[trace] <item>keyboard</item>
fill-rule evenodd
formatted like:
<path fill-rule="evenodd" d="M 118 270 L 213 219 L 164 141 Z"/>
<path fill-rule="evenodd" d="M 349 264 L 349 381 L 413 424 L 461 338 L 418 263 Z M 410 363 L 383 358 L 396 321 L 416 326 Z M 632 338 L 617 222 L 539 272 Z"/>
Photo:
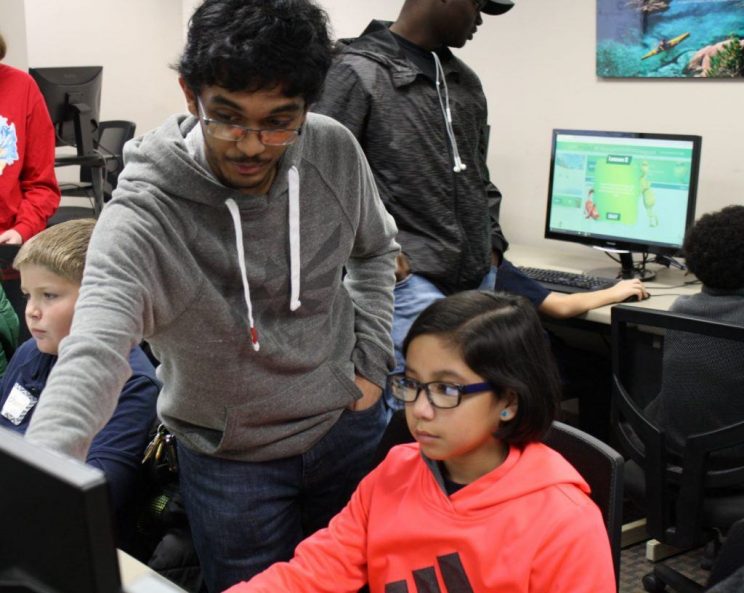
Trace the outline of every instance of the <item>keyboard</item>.
<path fill-rule="evenodd" d="M 520 271 L 530 278 L 538 282 L 546 288 L 553 291 L 567 293 L 584 292 L 603 289 L 613 286 L 617 281 L 613 279 L 551 269 L 546 269 L 527 267 L 519 267 Z"/>

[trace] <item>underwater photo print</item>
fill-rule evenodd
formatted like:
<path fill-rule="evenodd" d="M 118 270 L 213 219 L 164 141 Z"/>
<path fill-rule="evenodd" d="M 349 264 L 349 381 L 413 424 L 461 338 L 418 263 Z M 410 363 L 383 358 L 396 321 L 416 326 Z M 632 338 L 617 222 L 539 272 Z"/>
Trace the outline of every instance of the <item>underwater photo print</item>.
<path fill-rule="evenodd" d="M 597 31 L 596 76 L 614 78 L 734 78 L 744 80 L 744 0 L 597 0 Z"/>

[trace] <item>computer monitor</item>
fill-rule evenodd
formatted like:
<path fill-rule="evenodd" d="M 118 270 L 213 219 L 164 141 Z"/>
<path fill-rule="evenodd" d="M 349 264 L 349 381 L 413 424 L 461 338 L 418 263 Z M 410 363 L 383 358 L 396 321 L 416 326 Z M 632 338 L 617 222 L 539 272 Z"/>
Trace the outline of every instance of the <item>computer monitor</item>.
<path fill-rule="evenodd" d="M 94 149 L 93 139 L 98 126 L 100 109 L 102 80 L 102 66 L 97 66 L 30 68 L 29 73 L 34 79 L 39 87 L 47 105 L 55 130 L 57 146 L 76 146 L 78 156 L 87 156 L 92 154 Z"/>
<path fill-rule="evenodd" d="M 553 129 L 545 233 L 546 238 L 581 243 L 618 253 L 622 262 L 617 277 L 650 280 L 655 275 L 651 271 L 633 264 L 632 253 L 675 255 L 681 250 L 686 230 L 694 221 L 702 138 L 698 136 L 688 135 Z"/>
<path fill-rule="evenodd" d="M 84 464 L 34 446 L 12 431 L 0 428 L 0 531 L 0 593 L 120 593 L 121 588 L 107 485 L 102 472 Z"/>

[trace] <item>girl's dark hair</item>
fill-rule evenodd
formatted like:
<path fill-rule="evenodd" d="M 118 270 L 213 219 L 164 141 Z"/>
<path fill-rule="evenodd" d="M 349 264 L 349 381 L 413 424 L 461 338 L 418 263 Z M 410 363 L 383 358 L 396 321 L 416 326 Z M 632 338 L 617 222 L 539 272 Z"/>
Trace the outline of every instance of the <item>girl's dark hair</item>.
<path fill-rule="evenodd" d="M 190 21 L 186 46 L 176 68 L 192 91 L 198 94 L 205 86 L 218 85 L 230 91 L 255 91 L 281 85 L 288 97 L 302 96 L 308 105 L 318 99 L 333 56 L 333 45 L 330 37 L 327 14 L 310 0 L 207 0 L 196 9 Z"/>
<path fill-rule="evenodd" d="M 4 38 L 2 34 L 0 32 L 0 60 L 1 60 L 5 57 L 7 50 L 7 46 Z"/>
<path fill-rule="evenodd" d="M 703 215 L 689 230 L 684 241 L 683 249 L 687 266 L 705 286 L 716 289 L 731 290 L 744 288 L 744 205 L 730 205 L 719 211 Z"/>
<path fill-rule="evenodd" d="M 517 414 L 512 420 L 501 424 L 496 436 L 509 444 L 520 446 L 541 440 L 555 417 L 560 391 L 558 371 L 545 333 L 532 304 L 522 297 L 500 293 L 476 291 L 465 291 L 435 302 L 422 312 L 414 322 L 403 344 L 404 357 L 412 340 L 421 335 L 433 334 L 447 340 L 459 350 L 464 361 L 473 371 L 494 385 L 497 395 L 504 396 L 509 389 L 516 393 L 518 400 Z"/>

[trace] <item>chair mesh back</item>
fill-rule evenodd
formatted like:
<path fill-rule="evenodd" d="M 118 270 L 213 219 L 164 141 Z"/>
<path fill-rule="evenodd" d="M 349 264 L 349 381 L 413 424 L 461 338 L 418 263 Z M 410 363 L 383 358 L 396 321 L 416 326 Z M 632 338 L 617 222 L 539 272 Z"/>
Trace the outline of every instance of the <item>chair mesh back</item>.
<path fill-rule="evenodd" d="M 669 446 L 680 451 L 687 436 L 716 429 L 744 418 L 744 343 L 732 340 L 701 335 L 697 333 L 674 330 L 668 330 L 665 335 L 662 371 L 662 384 L 658 398 L 647 407 L 647 415 L 659 426 L 664 427 Z M 744 457 L 744 445 L 715 453 L 713 457 Z"/>

